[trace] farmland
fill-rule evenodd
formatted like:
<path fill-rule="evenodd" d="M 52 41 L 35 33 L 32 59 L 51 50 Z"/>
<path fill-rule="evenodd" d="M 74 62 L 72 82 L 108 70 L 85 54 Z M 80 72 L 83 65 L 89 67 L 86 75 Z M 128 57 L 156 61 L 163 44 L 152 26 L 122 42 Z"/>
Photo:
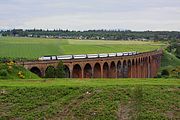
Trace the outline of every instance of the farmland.
<path fill-rule="evenodd" d="M 137 78 L 131 79 L 132 78 L 124 79 L 52 79 L 40 78 L 21 67 L 15 65 L 7 66 L 6 63 L 2 63 L 0 67 L 8 71 L 6 79 L 0 78 L 0 119 L 75 119 L 108 119 L 112 120 L 121 119 L 153 120 L 179 119 L 180 81 L 174 78 L 163 78 L 139 79 Z M 114 41 L 92 40 L 58 39 L 32 38 L 8 37 L 0 37 L 0 57 L 22 58 L 35 59 L 40 56 L 47 55 L 81 54 L 96 53 L 103 53 L 131 51 L 136 51 L 141 52 L 153 50 L 165 46 L 165 44 L 160 42 L 128 41 Z M 162 60 L 162 67 L 175 67 L 179 65 L 179 60 L 169 53 L 165 53 Z M 21 79 L 17 76 L 19 71 L 21 71 L 26 78 Z"/>
<path fill-rule="evenodd" d="M 176 79 L 129 79 L 95 79 L 91 80 L 87 79 L 83 81 L 79 79 L 46 79 L 42 80 L 0 80 L 0 113 L 1 119 L 113 119 L 143 119 L 150 120 L 154 119 L 158 120 L 175 119 L 179 119 L 179 106 L 180 82 Z"/>
<path fill-rule="evenodd" d="M 85 40 L 65 39 L 55 39 L 35 38 L 30 38 L 10 37 L 0 37 L 0 57 L 22 58 L 32 59 L 36 59 L 40 56 L 49 55 L 55 55 L 74 54 L 78 54 L 99 53 L 108 53 L 115 52 L 136 51 L 141 52 L 153 50 L 161 47 L 165 45 L 159 42 L 154 43 L 154 42 L 133 41 L 123 41 L 95 40 Z"/>

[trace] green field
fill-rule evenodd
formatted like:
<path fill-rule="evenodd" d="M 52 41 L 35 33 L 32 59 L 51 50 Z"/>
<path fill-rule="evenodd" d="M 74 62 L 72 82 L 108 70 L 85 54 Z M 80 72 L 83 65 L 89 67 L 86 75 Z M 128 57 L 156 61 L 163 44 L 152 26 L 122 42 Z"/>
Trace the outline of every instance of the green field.
<path fill-rule="evenodd" d="M 180 98 L 180 81 L 176 79 L 110 79 L 90 79 L 83 80 L 79 79 L 51 79 L 47 80 L 0 80 L 0 119 L 64 119 L 78 119 L 76 120 L 84 119 L 93 120 L 91 119 L 106 120 L 126 119 L 139 120 L 166 120 L 170 119 L 174 120 L 180 118 L 179 110 L 180 104 L 179 100 Z"/>
<path fill-rule="evenodd" d="M 53 55 L 74 54 L 78 54 L 99 53 L 104 53 L 119 52 L 132 51 L 136 51 L 140 52 L 153 50 L 161 47 L 165 45 L 165 44 L 160 43 L 137 41 L 123 41 L 97 40 L 82 40 L 62 39 L 55 39 L 35 38 L 30 38 L 10 37 L 0 37 L 0 57 L 22 58 L 35 59 L 41 56 L 49 55 Z"/>

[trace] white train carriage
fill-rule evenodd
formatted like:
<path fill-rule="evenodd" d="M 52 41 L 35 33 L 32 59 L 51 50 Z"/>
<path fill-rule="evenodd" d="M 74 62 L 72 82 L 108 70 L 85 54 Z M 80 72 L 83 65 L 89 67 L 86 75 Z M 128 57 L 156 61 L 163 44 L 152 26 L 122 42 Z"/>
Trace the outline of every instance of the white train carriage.
<path fill-rule="evenodd" d="M 73 55 L 73 58 L 76 59 L 83 59 L 87 58 L 87 55 L 86 54 L 83 54 L 79 55 Z"/>
<path fill-rule="evenodd" d="M 123 56 L 128 56 L 130 54 L 127 52 L 123 52 Z"/>
<path fill-rule="evenodd" d="M 99 56 L 99 54 L 87 54 L 87 58 L 98 58 Z"/>
<path fill-rule="evenodd" d="M 137 52 L 135 51 L 132 52 L 133 55 L 137 55 Z"/>
<path fill-rule="evenodd" d="M 51 60 L 57 60 L 57 56 L 51 56 Z"/>
<path fill-rule="evenodd" d="M 128 52 L 128 55 L 131 56 L 134 54 L 132 52 Z"/>
<path fill-rule="evenodd" d="M 38 58 L 38 60 L 56 60 L 58 58 L 55 56 L 45 56 Z"/>
<path fill-rule="evenodd" d="M 111 57 L 116 57 L 117 55 L 117 53 L 109 53 L 108 56 Z"/>
<path fill-rule="evenodd" d="M 100 54 L 99 55 L 100 58 L 108 57 L 108 54 L 104 53 Z"/>
<path fill-rule="evenodd" d="M 123 53 L 117 53 L 117 55 L 118 57 L 123 56 Z"/>
<path fill-rule="evenodd" d="M 71 55 L 63 55 L 61 56 L 57 56 L 57 59 L 60 60 L 66 60 L 73 59 L 73 56 Z"/>

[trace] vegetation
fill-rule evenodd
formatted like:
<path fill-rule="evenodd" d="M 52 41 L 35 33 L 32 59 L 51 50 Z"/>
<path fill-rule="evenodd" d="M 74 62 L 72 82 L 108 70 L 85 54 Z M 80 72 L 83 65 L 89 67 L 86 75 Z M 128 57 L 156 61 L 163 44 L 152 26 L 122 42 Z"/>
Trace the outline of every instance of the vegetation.
<path fill-rule="evenodd" d="M 165 44 L 161 42 L 129 41 L 91 40 L 52 39 L 38 38 L 3 37 L 0 37 L 0 60 L 6 63 L 0 63 L 0 119 L 91 119 L 112 119 L 153 120 L 179 119 L 180 93 L 180 83 L 178 78 L 180 78 L 180 60 L 177 58 L 179 54 L 177 46 L 170 43 L 169 51 L 164 51 L 160 74 L 166 78 L 155 79 L 88 79 L 84 80 L 80 79 L 40 79 L 35 75 L 21 67 L 16 65 L 14 62 L 8 60 L 6 57 L 8 57 L 20 60 L 35 59 L 41 56 L 48 55 L 78 54 L 99 53 L 121 52 L 128 51 L 136 51 L 141 52 L 153 50 L 165 46 Z M 111 39 L 115 40 L 120 39 L 153 39 L 155 38 L 165 40 L 166 38 L 171 39 L 179 39 L 179 32 L 153 32 L 149 31 L 145 32 L 119 31 L 86 31 L 82 32 L 70 31 L 50 31 L 34 30 L 21 31 L 13 30 L 11 31 L 2 32 L 2 36 L 20 36 L 43 37 L 78 38 L 83 39 Z M 61 61 L 57 68 L 49 67 L 46 72 L 46 77 L 51 78 L 59 77 L 60 78 L 65 75 L 62 63 Z"/>
<path fill-rule="evenodd" d="M 19 79 L 17 78 L 22 79 L 26 79 L 24 78 L 29 79 L 33 79 L 38 78 L 40 77 L 36 77 L 38 76 L 34 74 L 24 68 L 24 67 L 16 65 L 14 62 L 10 61 L 11 62 L 4 63 L 0 63 L 0 79 Z"/>
<path fill-rule="evenodd" d="M 67 39 L 69 40 L 59 39 L 55 39 L 35 38 L 30 38 L 10 37 L 0 37 L 0 58 L 9 57 L 20 60 L 27 59 L 36 59 L 41 56 L 49 55 L 53 55 L 74 54 L 78 54 L 99 53 L 107 53 L 116 52 L 135 51 L 142 52 L 146 51 L 150 51 L 161 47 L 166 45 L 160 42 L 153 42 L 133 41 L 115 41 L 95 40 L 75 40 Z"/>
<path fill-rule="evenodd" d="M 180 59 L 180 40 L 172 40 L 174 41 L 170 41 L 169 46 L 166 48 L 168 52 L 172 53 L 173 54 L 178 58 Z"/>
<path fill-rule="evenodd" d="M 64 78 L 65 77 L 65 73 L 64 66 L 62 61 L 60 61 L 55 69 L 53 66 L 49 66 L 46 71 L 45 76 L 47 78 Z"/>
<path fill-rule="evenodd" d="M 48 66 L 45 72 L 45 77 L 48 78 L 55 78 L 55 73 L 56 69 L 52 66 Z"/>
<path fill-rule="evenodd" d="M 56 73 L 56 78 L 64 78 L 65 77 L 65 73 L 64 66 L 62 61 L 60 61 L 57 66 L 55 73 Z"/>
<path fill-rule="evenodd" d="M 31 37 L 43 37 L 62 38 L 68 38 L 78 39 L 76 38 L 83 39 L 93 39 L 118 40 L 143 40 L 141 39 L 148 40 L 165 40 L 165 41 L 169 40 L 180 39 L 180 32 L 174 31 L 170 32 L 166 31 L 144 31 L 140 32 L 127 30 L 123 31 L 119 30 L 97 30 L 79 31 L 60 30 L 46 30 L 38 29 L 28 30 L 16 29 L 12 29 L 14 30 L 1 31 L 2 35 L 5 36 L 12 36 Z"/>
<path fill-rule="evenodd" d="M 162 77 L 165 75 L 162 75 L 162 72 L 165 71 L 166 71 L 170 74 L 165 76 L 165 78 L 166 77 L 173 77 L 180 78 L 180 59 L 178 59 L 175 55 L 164 50 L 164 51 L 161 62 L 161 66 L 160 71 L 161 73 L 158 74 L 161 74 L 162 76 L 160 77 Z"/>
<path fill-rule="evenodd" d="M 124 118 L 129 119 L 144 119 L 149 120 L 156 119 L 154 120 L 179 119 L 179 105 L 180 107 L 179 98 L 180 100 L 179 92 L 180 82 L 175 79 L 162 80 L 164 79 L 118 79 L 88 80 L 84 81 L 76 79 L 59 79 L 57 80 L 35 80 L 31 81 L 21 80 L 11 80 L 3 81 L 5 80 L 0 80 L 0 119 L 91 119 L 120 119 Z"/>

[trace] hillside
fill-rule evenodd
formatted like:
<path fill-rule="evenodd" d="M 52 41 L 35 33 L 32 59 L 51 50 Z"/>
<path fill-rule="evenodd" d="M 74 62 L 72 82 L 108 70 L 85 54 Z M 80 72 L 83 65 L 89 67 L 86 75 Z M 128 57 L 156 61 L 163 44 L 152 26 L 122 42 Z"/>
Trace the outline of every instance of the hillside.
<path fill-rule="evenodd" d="M 31 72 L 27 70 L 21 66 L 16 65 L 14 62 L 10 62 L 6 63 L 0 63 L 0 79 L 7 79 L 5 80 L 10 79 L 35 79 L 39 78 L 38 76 Z"/>
<path fill-rule="evenodd" d="M 162 67 L 169 67 L 167 66 L 172 67 L 180 66 L 180 59 L 179 59 L 176 57 L 174 57 L 176 56 L 166 51 L 164 51 L 163 54 L 161 64 Z"/>
<path fill-rule="evenodd" d="M 164 50 L 161 62 L 161 66 L 160 71 L 165 70 L 169 72 L 169 76 L 172 77 L 180 78 L 180 59 L 179 59 L 172 54 Z"/>
<path fill-rule="evenodd" d="M 9 80 L 5 81 L 0 79 L 0 89 L 1 93 L 0 100 L 0 119 L 67 119 L 90 119 L 88 120 L 97 119 L 109 119 L 114 120 L 119 119 L 123 120 L 128 119 L 136 119 L 157 120 L 176 119 L 180 118 L 179 114 L 180 84 L 179 80 L 175 79 L 170 79 L 166 80 L 160 79 L 114 79 L 92 80 L 83 80 L 85 81 L 74 79 L 59 79 L 55 80 L 46 80 L 40 81 L 32 80 L 34 81 L 19 80 L 15 81 Z"/>

